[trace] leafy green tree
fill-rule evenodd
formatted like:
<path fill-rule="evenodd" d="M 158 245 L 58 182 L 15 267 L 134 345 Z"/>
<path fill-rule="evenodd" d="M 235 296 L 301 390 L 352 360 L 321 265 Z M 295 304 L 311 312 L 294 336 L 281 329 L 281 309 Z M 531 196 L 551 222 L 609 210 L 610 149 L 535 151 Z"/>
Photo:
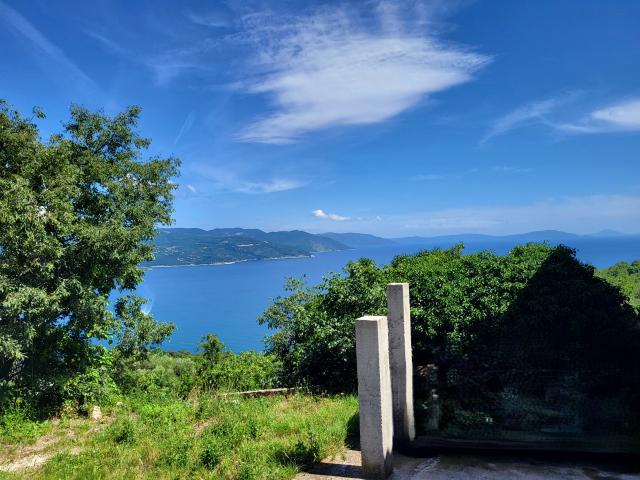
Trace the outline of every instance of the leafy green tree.
<path fill-rule="evenodd" d="M 313 386 L 322 386 L 332 390 L 349 389 L 355 382 L 355 342 L 354 327 L 356 318 L 365 314 L 383 314 L 385 310 L 386 275 L 369 259 L 363 259 L 357 262 L 349 262 L 345 268 L 345 277 L 337 274 L 328 276 L 319 286 L 307 288 L 302 280 L 289 279 L 285 287 L 290 294 L 276 299 L 257 321 L 276 331 L 266 341 L 268 352 L 276 355 L 283 363 L 284 384 L 307 384 Z"/>
<path fill-rule="evenodd" d="M 161 344 L 174 330 L 174 324 L 156 322 L 150 314 L 144 312 L 142 307 L 146 304 L 146 300 L 132 295 L 127 295 L 118 299 L 115 304 L 115 313 L 118 320 L 109 341 L 116 341 L 115 351 L 118 358 L 123 358 L 127 360 L 140 360 L 146 358 L 150 348 Z"/>
<path fill-rule="evenodd" d="M 0 394 L 31 395 L 43 402 L 54 402 L 60 399 L 65 384 L 91 366 L 104 350 L 94 340 L 106 340 L 115 332 L 121 332 L 122 350 L 139 350 L 144 342 L 157 343 L 171 331 L 168 327 L 156 328 L 149 317 L 142 317 L 135 299 L 122 299 L 114 315 L 108 305 L 111 291 L 133 289 L 144 276 L 139 263 L 152 259 L 152 244 L 157 224 L 170 224 L 174 184 L 170 179 L 178 174 L 179 161 L 172 157 L 143 159 L 143 152 L 151 142 L 135 132 L 140 109 L 134 106 L 113 117 L 77 106 L 71 107 L 71 117 L 62 130 L 47 141 L 41 140 L 34 119 L 24 118 L 2 101 L 0 112 Z M 145 326 L 136 331 L 145 335 L 132 340 L 136 326 Z M 43 118 L 42 112 L 34 111 L 36 117 Z"/>

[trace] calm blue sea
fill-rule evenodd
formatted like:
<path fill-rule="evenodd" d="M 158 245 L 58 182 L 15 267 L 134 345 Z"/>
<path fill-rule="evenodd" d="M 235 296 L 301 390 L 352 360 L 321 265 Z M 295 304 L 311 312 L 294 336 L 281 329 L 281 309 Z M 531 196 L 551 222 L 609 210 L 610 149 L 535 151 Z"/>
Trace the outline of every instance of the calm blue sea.
<path fill-rule="evenodd" d="M 347 261 L 366 257 L 374 259 L 380 265 L 387 263 L 396 255 L 404 253 L 413 253 L 426 248 L 450 246 L 433 242 L 426 244 L 407 246 L 400 245 L 357 249 L 345 251 L 322 253 L 310 258 L 254 261 L 227 265 L 156 268 L 148 270 L 144 281 L 138 289 L 138 293 L 150 301 L 149 306 L 156 319 L 175 323 L 177 327 L 171 339 L 165 343 L 164 348 L 172 350 L 181 349 L 195 351 L 202 336 L 209 332 L 217 334 L 233 351 L 263 350 L 262 338 L 268 333 L 266 328 L 257 324 L 256 319 L 271 302 L 273 298 L 284 292 L 282 288 L 286 276 L 299 277 L 305 275 L 311 284 L 316 284 L 327 272 L 339 272 Z M 609 266 L 619 261 L 630 261 L 640 258 L 640 237 L 614 238 L 587 238 L 566 242 L 576 249 L 580 259 L 597 267 Z M 466 244 L 465 252 L 473 252 L 487 249 L 504 255 L 514 244 L 503 240 L 493 240 Z"/>

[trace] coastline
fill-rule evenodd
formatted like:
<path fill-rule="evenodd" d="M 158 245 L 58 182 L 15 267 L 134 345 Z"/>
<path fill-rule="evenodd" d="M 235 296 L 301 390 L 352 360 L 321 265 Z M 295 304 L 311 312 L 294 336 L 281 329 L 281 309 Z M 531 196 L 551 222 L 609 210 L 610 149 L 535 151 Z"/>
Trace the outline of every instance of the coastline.
<path fill-rule="evenodd" d="M 312 254 L 307 255 L 286 256 L 276 257 L 271 257 L 261 258 L 247 259 L 232 261 L 223 262 L 203 263 L 180 264 L 178 265 L 152 265 L 144 266 L 144 268 L 175 268 L 186 267 L 209 266 L 217 266 L 237 264 L 239 263 L 255 261 L 276 260 L 292 259 L 303 258 L 312 258 L 316 255 Z"/>

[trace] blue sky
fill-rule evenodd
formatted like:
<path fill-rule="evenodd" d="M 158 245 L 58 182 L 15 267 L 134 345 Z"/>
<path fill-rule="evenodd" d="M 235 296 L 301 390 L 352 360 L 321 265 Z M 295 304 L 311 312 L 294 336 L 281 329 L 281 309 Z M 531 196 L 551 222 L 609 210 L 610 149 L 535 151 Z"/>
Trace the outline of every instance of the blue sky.
<path fill-rule="evenodd" d="M 38 105 L 49 115 L 40 124 L 44 136 L 59 129 L 73 101 L 114 114 L 132 103 L 143 107 L 140 130 L 153 140 L 151 154 L 175 154 L 184 162 L 175 204 L 176 226 L 217 227 L 255 227 L 271 230 L 292 229 L 367 232 L 386 236 L 431 235 L 467 232 L 502 234 L 549 228 L 584 233 L 610 228 L 626 232 L 640 232 L 640 1 L 461 1 L 271 2 L 267 1 L 175 2 L 151 1 L 0 1 L 0 95 L 25 114 Z"/>

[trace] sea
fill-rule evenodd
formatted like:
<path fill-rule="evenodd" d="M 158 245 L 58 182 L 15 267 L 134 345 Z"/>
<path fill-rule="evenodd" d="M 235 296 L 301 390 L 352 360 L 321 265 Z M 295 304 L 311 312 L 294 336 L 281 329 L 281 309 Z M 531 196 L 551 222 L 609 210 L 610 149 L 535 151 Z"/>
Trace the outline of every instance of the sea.
<path fill-rule="evenodd" d="M 147 308 L 158 321 L 173 322 L 177 326 L 171 338 L 162 345 L 166 350 L 184 350 L 195 352 L 202 337 L 208 333 L 216 334 L 231 350 L 238 352 L 249 350 L 263 351 L 264 345 L 263 338 L 270 333 L 266 327 L 257 323 L 257 319 L 276 297 L 284 293 L 283 287 L 287 277 L 304 278 L 310 285 L 317 284 L 329 272 L 340 272 L 347 262 L 365 257 L 372 259 L 379 265 L 388 264 L 396 255 L 413 253 L 430 248 L 446 248 L 452 246 L 433 239 L 417 245 L 393 245 L 320 253 L 310 257 L 252 261 L 232 264 L 149 268 L 136 293 L 148 300 Z M 578 258 L 599 268 L 607 267 L 621 261 L 629 262 L 640 258 L 640 236 L 607 238 L 585 237 L 562 242 L 576 249 Z M 465 253 L 488 250 L 505 255 L 514 245 L 513 241 L 502 239 L 492 239 L 465 243 Z"/>

